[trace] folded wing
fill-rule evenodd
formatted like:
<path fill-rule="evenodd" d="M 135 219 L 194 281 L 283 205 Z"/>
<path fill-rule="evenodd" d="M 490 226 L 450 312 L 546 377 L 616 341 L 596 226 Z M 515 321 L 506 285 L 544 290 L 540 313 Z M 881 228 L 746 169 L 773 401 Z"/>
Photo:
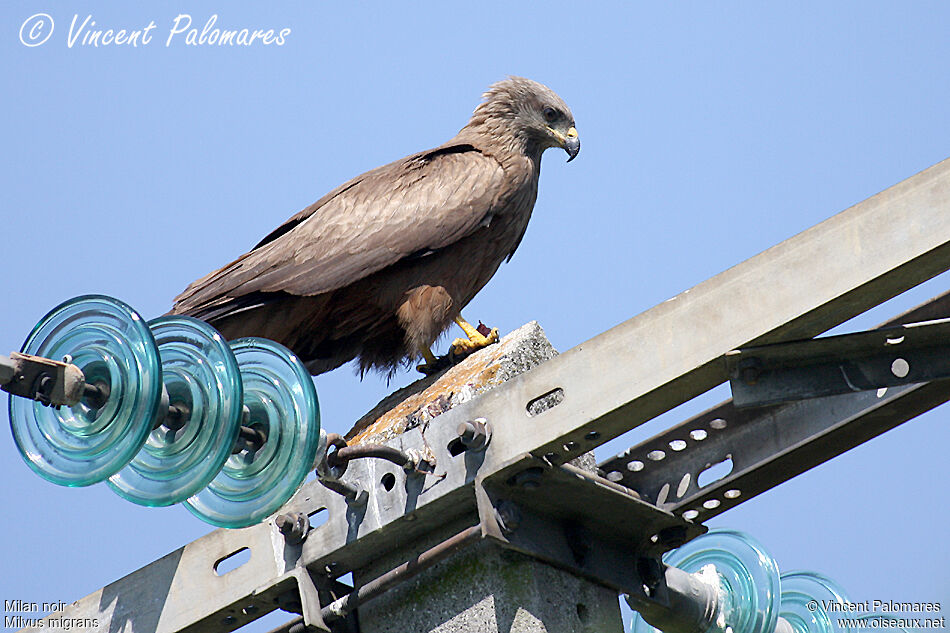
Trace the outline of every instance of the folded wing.
<path fill-rule="evenodd" d="M 244 303 L 238 298 L 275 292 L 304 296 L 317 295 L 341 288 L 409 257 L 447 247 L 489 222 L 504 197 L 504 171 L 497 161 L 469 145 L 448 145 L 417 154 L 368 172 L 340 186 L 278 227 L 250 252 L 191 284 L 176 300 L 174 312 L 201 316 L 212 313 L 217 317 L 228 312 L 229 303 L 236 308 Z"/>

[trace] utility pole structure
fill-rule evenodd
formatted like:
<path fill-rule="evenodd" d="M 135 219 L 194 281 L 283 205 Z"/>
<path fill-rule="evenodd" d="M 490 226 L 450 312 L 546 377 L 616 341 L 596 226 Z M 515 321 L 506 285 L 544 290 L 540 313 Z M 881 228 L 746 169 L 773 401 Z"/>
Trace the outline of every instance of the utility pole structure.
<path fill-rule="evenodd" d="M 626 594 L 632 607 L 683 632 L 704 617 L 684 608 L 683 588 L 659 560 L 662 554 L 706 532 L 703 522 L 950 399 L 950 324 L 950 299 L 945 295 L 888 322 L 884 330 L 808 340 L 950 268 L 950 163 L 947 159 L 647 311 L 384 442 L 394 452 L 381 459 L 357 459 L 321 465 L 325 480 L 306 483 L 277 515 L 248 529 L 218 529 L 51 615 L 96 622 L 89 630 L 135 632 L 232 631 L 278 608 L 301 614 L 282 630 L 356 631 L 621 631 L 617 594 Z M 588 470 L 574 464 L 581 455 L 728 380 L 735 397 Z M 697 480 L 704 469 L 729 457 L 735 466 L 730 474 L 701 488 Z M 220 576 L 217 565 L 243 550 L 251 551 L 248 562 Z M 409 469 L 399 455 L 423 455 Z M 352 571 L 354 588 L 338 580 Z M 308 525 L 318 515 L 327 519 L 316 528 Z"/>

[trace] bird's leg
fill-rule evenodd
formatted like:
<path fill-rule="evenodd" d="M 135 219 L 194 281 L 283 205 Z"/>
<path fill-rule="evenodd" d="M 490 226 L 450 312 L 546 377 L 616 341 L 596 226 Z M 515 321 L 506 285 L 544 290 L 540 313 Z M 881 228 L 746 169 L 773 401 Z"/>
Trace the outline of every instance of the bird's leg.
<path fill-rule="evenodd" d="M 497 342 L 499 339 L 499 333 L 497 327 L 490 330 L 482 324 L 477 329 L 467 322 L 459 315 L 454 319 L 455 323 L 459 325 L 468 338 L 466 339 L 459 338 L 454 340 L 450 349 L 449 355 L 457 358 L 465 356 L 477 350 Z M 486 331 L 484 334 L 481 329 Z"/>
<path fill-rule="evenodd" d="M 428 347 L 423 347 L 420 352 L 425 362 L 417 366 L 417 371 L 427 375 L 431 375 L 437 373 L 450 365 L 450 363 L 447 356 L 439 358 L 434 355 Z"/>
<path fill-rule="evenodd" d="M 428 347 L 422 349 L 421 354 L 426 362 L 430 364 L 433 364 L 437 362 L 437 359 Z"/>

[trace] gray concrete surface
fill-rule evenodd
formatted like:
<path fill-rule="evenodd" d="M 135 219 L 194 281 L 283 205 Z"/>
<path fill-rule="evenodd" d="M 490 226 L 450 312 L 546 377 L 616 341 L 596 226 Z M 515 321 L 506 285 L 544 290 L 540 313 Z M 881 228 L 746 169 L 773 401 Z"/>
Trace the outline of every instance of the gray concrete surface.
<path fill-rule="evenodd" d="M 361 633 L 619 633 L 623 630 L 617 593 L 485 540 L 462 551 L 359 608 Z M 439 424 L 439 415 L 558 355 L 539 325 L 532 321 L 504 337 L 498 344 L 481 350 L 438 376 L 422 379 L 386 398 L 362 419 L 349 435 L 359 441 L 381 441 L 422 423 Z M 432 546 L 468 525 L 451 525 L 429 535 L 423 543 L 407 544 L 407 551 L 382 558 L 356 577 L 357 585 L 370 580 L 405 561 L 412 551 Z M 593 470 L 596 466 L 592 452 L 573 460 L 578 466 Z"/>

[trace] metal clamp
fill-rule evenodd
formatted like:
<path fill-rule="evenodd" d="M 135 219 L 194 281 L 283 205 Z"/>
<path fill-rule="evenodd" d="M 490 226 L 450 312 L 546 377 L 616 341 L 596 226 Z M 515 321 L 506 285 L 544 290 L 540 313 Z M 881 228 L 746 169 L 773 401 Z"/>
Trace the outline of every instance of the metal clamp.
<path fill-rule="evenodd" d="M 75 405 L 82 399 L 86 385 L 84 375 L 78 367 L 69 363 L 31 355 L 12 352 L 9 357 L 0 356 L 0 388 L 14 395 L 38 401 L 48 406 Z"/>

